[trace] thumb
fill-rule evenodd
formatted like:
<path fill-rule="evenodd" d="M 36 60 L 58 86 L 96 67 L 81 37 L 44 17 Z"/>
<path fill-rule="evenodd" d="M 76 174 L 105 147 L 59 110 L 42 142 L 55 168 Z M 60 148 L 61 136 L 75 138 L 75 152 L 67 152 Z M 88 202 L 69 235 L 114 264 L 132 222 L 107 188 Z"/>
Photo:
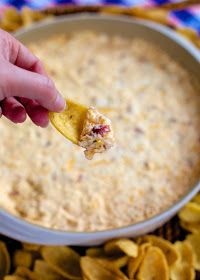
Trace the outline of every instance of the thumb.
<path fill-rule="evenodd" d="M 57 90 L 52 80 L 47 77 L 34 72 L 31 72 L 18 67 L 4 60 L 4 64 L 0 71 L 0 100 L 4 99 L 4 98 L 13 96 L 24 97 L 35 100 L 41 105 L 45 108 L 50 111 L 60 112 L 60 111 L 64 110 L 66 102 Z"/>

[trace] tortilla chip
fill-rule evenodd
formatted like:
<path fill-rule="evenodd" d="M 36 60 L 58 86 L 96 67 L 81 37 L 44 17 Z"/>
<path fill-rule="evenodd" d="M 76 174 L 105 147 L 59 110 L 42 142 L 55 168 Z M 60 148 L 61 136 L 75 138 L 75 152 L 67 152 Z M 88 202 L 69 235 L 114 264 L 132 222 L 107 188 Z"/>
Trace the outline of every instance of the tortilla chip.
<path fill-rule="evenodd" d="M 15 268 L 19 266 L 23 266 L 29 268 L 32 266 L 33 260 L 33 256 L 30 252 L 23 250 L 18 250 L 14 252 L 13 259 L 13 265 Z"/>
<path fill-rule="evenodd" d="M 83 276 L 83 280 L 87 280 L 89 279 L 85 276 Z"/>
<path fill-rule="evenodd" d="M 195 275 L 195 272 L 193 267 L 194 263 L 194 257 L 191 246 L 190 246 L 188 242 L 184 241 L 183 242 L 177 241 L 174 245 L 174 246 L 177 251 L 179 255 L 178 259 L 177 260 L 170 268 L 170 276 L 172 280 L 180 280 L 178 279 L 185 280 L 193 280 Z"/>
<path fill-rule="evenodd" d="M 3 280 L 27 280 L 24 278 L 19 276 L 13 275 L 8 275 L 4 277 Z"/>
<path fill-rule="evenodd" d="M 28 269 L 29 268 L 23 267 L 17 267 L 17 268 L 14 273 L 14 275 L 19 276 L 27 280 L 39 280 L 37 274 Z"/>
<path fill-rule="evenodd" d="M 10 7 L 8 8 L 4 11 L 2 20 L 4 20 L 6 18 L 8 21 L 13 22 L 22 23 L 22 21 L 17 9 L 13 7 Z"/>
<path fill-rule="evenodd" d="M 184 242 L 178 241 L 176 242 L 175 242 L 173 246 L 174 246 L 179 255 L 179 258 L 178 256 L 177 262 L 186 263 L 191 266 L 195 265 L 194 264 L 194 255 L 192 249 L 192 247 L 187 243 L 189 242 L 182 241 Z"/>
<path fill-rule="evenodd" d="M 131 14 L 140 18 L 149 19 L 159 23 L 166 24 L 168 24 L 168 11 L 164 9 L 160 8 L 150 8 L 152 9 L 146 8 L 135 7 L 130 10 Z"/>
<path fill-rule="evenodd" d="M 3 279 L 4 276 L 9 273 L 10 269 L 10 257 L 6 246 L 4 242 L 0 241 L 0 279 Z"/>
<path fill-rule="evenodd" d="M 187 38 L 193 41 L 196 37 L 196 33 L 195 30 L 194 30 L 190 28 L 177 28 L 176 31 L 177 32 Z"/>
<path fill-rule="evenodd" d="M 128 262 L 128 267 L 127 269 L 128 275 L 130 279 L 134 279 L 135 276 L 145 256 L 147 249 L 152 245 L 149 243 L 143 243 L 143 244 L 139 246 L 138 256 L 135 258 L 131 257 Z"/>
<path fill-rule="evenodd" d="M 49 117 L 52 124 L 61 134 L 71 141 L 76 144 L 78 144 L 81 132 L 82 132 L 83 124 L 86 116 L 87 110 L 87 108 L 83 106 L 73 102 L 69 100 L 67 100 L 67 108 L 62 112 L 61 113 L 49 112 Z"/>
<path fill-rule="evenodd" d="M 200 40 L 198 36 L 194 41 L 193 41 L 198 48 L 200 48 Z"/>
<path fill-rule="evenodd" d="M 124 238 L 120 239 L 112 240 L 108 242 L 104 245 L 104 249 L 107 255 L 119 255 L 123 253 L 127 255 L 128 256 L 133 257 L 137 257 L 138 253 L 138 245 L 133 241 L 129 239 Z"/>
<path fill-rule="evenodd" d="M 179 213 L 178 215 L 181 220 L 185 222 L 192 223 L 200 223 L 200 205 L 194 202 L 190 202 L 186 204 Z"/>
<path fill-rule="evenodd" d="M 194 280 L 195 278 L 195 272 L 193 268 L 189 265 L 185 263 L 184 264 L 178 263 L 177 265 L 173 265 L 173 267 L 170 271 L 170 279 L 173 280 Z"/>
<path fill-rule="evenodd" d="M 190 223 L 182 221 L 180 221 L 180 224 L 182 228 L 192 233 L 200 233 L 200 223 Z"/>
<path fill-rule="evenodd" d="M 1 27 L 5 30 L 9 32 L 15 31 L 22 26 L 22 22 L 21 17 L 16 8 L 12 7 L 11 7 L 7 9 L 6 9 L 3 14 L 1 21 Z"/>
<path fill-rule="evenodd" d="M 104 268 L 113 273 L 117 276 L 120 277 L 121 280 L 128 280 L 124 273 L 123 274 L 119 267 L 115 266 L 117 265 L 113 263 L 109 260 L 105 259 L 100 259 L 96 258 L 95 260 L 96 260 L 98 264 L 99 264 Z"/>
<path fill-rule="evenodd" d="M 192 248 L 192 250 L 194 254 L 194 268 L 198 271 L 200 271 L 200 234 L 191 234 L 186 237 L 186 241 L 189 243 Z"/>
<path fill-rule="evenodd" d="M 76 280 L 77 280 L 81 279 L 80 258 L 79 254 L 77 253 L 72 249 L 66 246 L 46 246 L 42 247 L 41 252 L 42 256 L 47 263 L 58 273 L 63 276 L 69 279 Z"/>
<path fill-rule="evenodd" d="M 147 235 L 141 238 L 142 242 L 148 242 L 152 244 L 152 245 L 157 247 L 161 249 L 163 252 L 167 260 L 169 266 L 173 264 L 178 258 L 178 254 L 173 245 L 168 241 L 160 237 L 159 237 L 152 235 Z"/>
<path fill-rule="evenodd" d="M 137 279 L 140 280 L 153 280 L 151 279 L 158 280 L 169 280 L 169 269 L 168 267 L 166 258 L 161 249 L 158 248 L 153 246 L 150 246 L 147 250 L 146 254 L 141 264 L 137 275 Z"/>
<path fill-rule="evenodd" d="M 121 268 L 127 265 L 129 258 L 128 256 L 121 256 L 123 257 L 110 258 L 106 260 L 110 263 L 112 264 L 110 265 L 117 267 L 117 268 Z"/>
<path fill-rule="evenodd" d="M 124 267 L 128 262 L 128 256 L 110 257 L 108 259 L 108 257 L 104 251 L 104 249 L 103 248 L 99 248 L 96 247 L 92 248 L 88 248 L 86 251 L 86 256 L 89 256 L 95 258 L 105 259 L 110 263 L 115 266 L 119 268 Z"/>
<path fill-rule="evenodd" d="M 106 267 L 102 266 L 102 264 L 94 258 L 88 257 L 90 256 L 86 256 L 81 258 L 81 262 L 80 262 L 83 275 L 84 279 L 91 280 L 121 280 L 126 278 L 120 278 L 122 277 L 118 275 L 118 271 L 116 272 L 108 270 Z M 128 280 L 127 277 L 126 279 Z"/>
<path fill-rule="evenodd" d="M 120 7 L 116 6 L 104 6 L 106 7 L 102 7 L 101 10 L 102 13 L 115 14 L 122 14 L 127 13 L 127 8 Z"/>
<path fill-rule="evenodd" d="M 34 265 L 34 270 L 33 270 L 38 276 L 39 280 L 66 280 L 66 277 L 63 276 L 59 274 L 50 266 L 44 261 L 42 260 L 36 260 L 35 264 Z"/>
<path fill-rule="evenodd" d="M 27 251 L 34 251 L 39 252 L 39 251 L 41 247 L 41 245 L 34 244 L 28 243 L 22 243 L 22 247 Z"/>
<path fill-rule="evenodd" d="M 192 200 L 192 202 L 196 202 L 194 203 L 200 204 L 200 193 L 198 193 Z"/>
<path fill-rule="evenodd" d="M 86 256 L 95 257 L 106 257 L 106 255 L 103 248 L 91 247 L 92 248 L 88 248 L 86 251 Z"/>
<path fill-rule="evenodd" d="M 30 26 L 33 22 L 41 20 L 45 18 L 45 15 L 42 13 L 38 11 L 35 11 L 25 6 L 24 6 L 21 11 L 21 19 L 22 17 L 23 26 L 28 27 L 26 26 Z"/>

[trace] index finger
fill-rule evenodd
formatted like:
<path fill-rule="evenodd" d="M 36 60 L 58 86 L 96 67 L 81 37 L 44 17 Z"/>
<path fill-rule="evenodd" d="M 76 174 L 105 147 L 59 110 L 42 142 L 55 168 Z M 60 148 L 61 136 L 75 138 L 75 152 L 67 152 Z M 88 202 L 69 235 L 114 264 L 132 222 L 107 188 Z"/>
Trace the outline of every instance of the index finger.
<path fill-rule="evenodd" d="M 50 111 L 60 112 L 65 109 L 66 103 L 65 101 L 56 88 L 53 81 L 43 75 L 25 70 L 8 63 L 5 71 L 2 70 L 2 87 L 4 91 L 3 94 L 4 97 L 9 97 L 13 96 L 22 97 L 35 100 L 43 107 Z"/>
<path fill-rule="evenodd" d="M 38 73 L 46 76 L 46 73 L 42 64 L 38 58 L 33 54 L 20 42 L 6 31 L 0 30 L 0 35 L 2 35 L 3 41 L 8 53 L 8 58 L 11 63 L 23 69 Z"/>

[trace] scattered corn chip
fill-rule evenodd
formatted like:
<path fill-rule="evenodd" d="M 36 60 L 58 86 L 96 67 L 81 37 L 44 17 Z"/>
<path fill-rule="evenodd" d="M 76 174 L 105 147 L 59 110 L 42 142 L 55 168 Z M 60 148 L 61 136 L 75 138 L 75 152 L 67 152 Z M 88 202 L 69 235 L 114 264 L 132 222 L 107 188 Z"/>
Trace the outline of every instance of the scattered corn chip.
<path fill-rule="evenodd" d="M 36 274 L 37 273 L 35 273 L 27 268 L 25 267 L 17 267 L 16 271 L 15 271 L 14 275 L 21 277 L 27 280 L 39 280 Z"/>
<path fill-rule="evenodd" d="M 200 40 L 198 36 L 194 42 L 196 46 L 196 47 L 200 48 Z"/>
<path fill-rule="evenodd" d="M 123 278 L 114 272 L 109 270 L 101 265 L 97 260 L 88 256 L 86 256 L 81 258 L 81 267 L 83 274 L 84 279 L 91 280 L 122 280 Z"/>
<path fill-rule="evenodd" d="M 27 7 L 23 7 L 21 11 L 21 19 L 22 17 L 23 26 L 25 26 L 26 27 L 31 25 L 34 21 L 38 21 L 44 19 L 44 14 L 38 11 L 35 11 Z"/>
<path fill-rule="evenodd" d="M 189 243 L 184 241 L 184 242 L 177 241 L 174 245 L 174 246 L 179 254 L 179 256 L 177 260 L 170 268 L 170 276 L 172 280 L 180 280 L 178 279 L 185 280 L 193 280 L 195 276 L 195 272 L 193 267 L 194 261 L 194 257 L 191 246 L 190 247 Z"/>
<path fill-rule="evenodd" d="M 135 258 L 131 257 L 128 262 L 128 275 L 130 279 L 134 279 L 135 276 L 145 256 L 147 249 L 152 245 L 149 243 L 145 243 L 139 246 L 138 256 Z"/>
<path fill-rule="evenodd" d="M 92 257 L 106 257 L 106 255 L 103 248 L 99 248 L 95 247 L 93 248 L 88 248 L 86 251 L 86 255 Z"/>
<path fill-rule="evenodd" d="M 0 26 L 0 28 L 8 32 L 12 32 L 15 31 L 21 27 L 19 24 L 15 23 L 8 22 L 5 20 L 3 21 L 1 21 Z"/>
<path fill-rule="evenodd" d="M 116 275 L 116 276 L 120 277 L 121 280 L 128 280 L 124 273 L 121 272 L 119 268 L 120 267 L 115 266 L 117 265 L 115 264 L 110 261 L 106 259 L 96 259 L 97 263 L 101 265 L 103 267 Z"/>
<path fill-rule="evenodd" d="M 14 22 L 19 24 L 23 23 L 22 22 L 20 15 L 17 10 L 16 8 L 12 7 L 9 8 L 4 11 L 3 18 L 2 20 L 6 19 L 6 20 L 10 22 Z"/>
<path fill-rule="evenodd" d="M 5 276 L 3 280 L 27 280 L 24 278 L 19 276 L 13 275 L 8 275 L 6 276 Z"/>
<path fill-rule="evenodd" d="M 178 254 L 173 245 L 168 241 L 160 237 L 159 237 L 152 235 L 147 235 L 141 238 L 142 242 L 148 242 L 152 244 L 152 245 L 160 248 L 163 252 L 166 257 L 167 261 L 169 265 L 169 266 L 173 264 L 178 258 Z"/>
<path fill-rule="evenodd" d="M 0 280 L 2 280 L 5 275 L 9 273 L 10 269 L 10 257 L 6 246 L 4 242 L 0 241 Z"/>
<path fill-rule="evenodd" d="M 179 217 L 182 221 L 190 223 L 200 223 L 200 205 L 194 202 L 189 202 L 189 203 L 185 205 L 179 213 Z"/>
<path fill-rule="evenodd" d="M 156 247 L 152 246 L 147 249 L 147 250 L 146 254 L 142 262 L 136 279 L 141 280 L 153 280 L 151 279 L 158 280 L 169 280 L 169 269 L 168 267 L 166 258 L 161 249 L 160 249 Z"/>
<path fill-rule="evenodd" d="M 102 13 L 115 14 L 122 14 L 127 13 L 127 8 L 124 8 L 116 6 L 106 6 L 108 7 L 104 6 L 106 7 L 102 7 L 101 11 Z"/>
<path fill-rule="evenodd" d="M 60 246 L 44 246 L 46 247 L 42 247 L 41 252 L 42 256 L 44 259 L 56 272 L 69 279 L 76 280 L 82 279 L 81 278 L 80 261 L 80 257 L 78 253 L 77 253 L 72 249 L 68 247 Z"/>
<path fill-rule="evenodd" d="M 180 223 L 181 227 L 190 232 L 195 233 L 200 233 L 200 223 L 190 223 L 182 221 L 180 221 Z"/>
<path fill-rule="evenodd" d="M 152 20 L 156 22 L 158 22 L 166 25 L 167 23 L 168 25 L 168 11 L 164 9 L 158 8 L 147 9 L 136 7 L 131 9 L 131 14 L 138 17 Z"/>
<path fill-rule="evenodd" d="M 128 256 L 121 256 L 123 257 L 111 258 L 110 258 L 106 260 L 112 264 L 110 265 L 112 265 L 118 268 L 121 268 L 127 265 L 129 258 Z"/>
<path fill-rule="evenodd" d="M 191 234 L 186 237 L 186 241 L 191 245 L 193 253 L 194 253 L 194 268 L 199 271 L 200 271 L 200 234 Z"/>
<path fill-rule="evenodd" d="M 193 41 L 196 37 L 196 33 L 193 29 L 187 28 L 177 28 L 176 31 L 180 34 L 189 39 Z"/>
<path fill-rule="evenodd" d="M 178 263 L 177 265 L 174 265 L 172 270 L 170 270 L 170 279 L 173 280 L 194 280 L 195 278 L 195 272 L 193 268 L 189 265 L 185 263 L 183 264 Z"/>
<path fill-rule="evenodd" d="M 28 251 L 37 251 L 38 252 L 40 250 L 41 246 L 36 244 L 24 243 L 22 243 L 23 248 Z"/>
<path fill-rule="evenodd" d="M 95 248 L 90 248 L 86 250 L 86 256 L 89 256 L 95 258 L 101 258 L 105 259 L 110 263 L 115 266 L 119 268 L 124 267 L 128 262 L 128 256 L 112 257 L 108 257 L 104 251 L 104 249 L 103 248 L 99 248 L 93 247 Z"/>
<path fill-rule="evenodd" d="M 174 246 L 179 255 L 178 260 L 177 258 L 177 262 L 186 263 L 189 265 L 193 266 L 194 264 L 194 257 L 191 246 L 187 243 L 189 242 L 182 241 L 184 242 L 178 241 L 174 243 Z"/>
<path fill-rule="evenodd" d="M 34 267 L 34 270 L 33 270 L 37 275 L 39 279 L 40 280 L 64 280 L 67 278 L 59 274 L 48 265 L 45 261 L 41 260 L 36 260 Z"/>
<path fill-rule="evenodd" d="M 0 27 L 5 30 L 9 32 L 13 32 L 22 27 L 26 27 L 31 25 L 33 22 L 38 21 L 43 19 L 44 20 L 52 18 L 54 16 L 49 15 L 45 15 L 44 13 L 34 10 L 32 10 L 27 7 L 23 7 L 21 12 L 18 12 L 14 7 L 10 7 L 5 10 L 2 17 L 1 18 Z"/>
<path fill-rule="evenodd" d="M 105 249 L 106 254 L 110 255 L 114 255 L 124 253 L 128 256 L 133 257 L 137 257 L 138 253 L 138 245 L 133 241 L 129 239 L 121 238 L 123 239 L 118 239 L 107 242 L 104 246 L 104 251 Z"/>
<path fill-rule="evenodd" d="M 15 268 L 19 266 L 23 266 L 29 268 L 31 268 L 33 261 L 33 256 L 30 252 L 23 250 L 18 250 L 14 252 L 13 259 L 13 265 Z"/>
<path fill-rule="evenodd" d="M 7 31 L 11 31 L 11 32 L 16 30 L 22 26 L 22 21 L 20 16 L 17 10 L 13 7 L 6 9 L 2 17 L 1 22 L 1 27 Z"/>
<path fill-rule="evenodd" d="M 192 200 L 192 202 L 197 202 L 195 203 L 200 204 L 200 193 L 198 193 Z"/>

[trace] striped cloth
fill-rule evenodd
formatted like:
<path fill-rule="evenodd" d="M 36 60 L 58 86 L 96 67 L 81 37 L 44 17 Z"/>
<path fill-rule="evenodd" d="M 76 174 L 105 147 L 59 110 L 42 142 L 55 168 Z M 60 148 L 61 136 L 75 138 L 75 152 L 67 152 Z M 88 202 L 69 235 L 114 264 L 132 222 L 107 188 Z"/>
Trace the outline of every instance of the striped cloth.
<path fill-rule="evenodd" d="M 184 27 L 191 28 L 197 31 L 200 36 L 200 4 L 196 5 L 194 5 L 185 9 L 175 10 L 170 12 L 169 17 L 169 21 L 175 25 L 176 26 L 180 27 Z"/>
<path fill-rule="evenodd" d="M 139 6 L 146 7 L 153 7 L 158 6 L 164 4 L 172 3 L 176 3 L 183 2 L 180 0 L 0 0 L 0 13 L 4 11 L 7 7 L 14 6 L 19 9 L 26 5 L 33 9 L 42 9 L 58 5 L 70 4 L 83 6 L 86 5 L 117 5 L 129 7 Z M 196 4 L 198 5 L 193 5 L 187 8 L 183 9 L 174 10 L 169 13 L 169 22 L 176 26 L 181 27 L 191 28 L 197 31 L 200 36 L 200 4 Z"/>
<path fill-rule="evenodd" d="M 69 4 L 82 5 L 103 5 L 112 4 L 127 6 L 144 6 L 148 7 L 151 6 L 155 6 L 168 3 L 178 3 L 182 1 L 180 0 L 0 0 L 0 7 L 4 7 L 12 5 L 20 9 L 21 7 L 25 5 L 30 7 L 31 8 L 36 9 L 40 9 L 57 5 Z"/>

